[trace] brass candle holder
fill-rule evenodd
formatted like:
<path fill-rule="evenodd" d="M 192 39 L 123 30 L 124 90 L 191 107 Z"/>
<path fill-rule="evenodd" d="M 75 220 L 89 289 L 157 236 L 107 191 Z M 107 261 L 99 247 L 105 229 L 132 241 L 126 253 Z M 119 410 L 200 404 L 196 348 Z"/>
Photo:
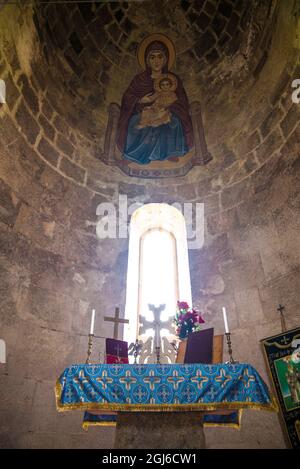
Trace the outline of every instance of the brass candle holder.
<path fill-rule="evenodd" d="M 90 359 L 92 351 L 93 342 L 94 336 L 94 334 L 89 334 L 88 347 L 87 355 L 86 364 L 90 364 Z"/>
<path fill-rule="evenodd" d="M 229 357 L 229 361 L 225 363 L 229 363 L 232 364 L 239 363 L 233 359 L 232 351 L 231 340 L 231 336 L 230 332 L 226 333 L 225 332 L 227 342 Z"/>
<path fill-rule="evenodd" d="M 160 349 L 159 345 L 158 348 L 156 345 L 155 349 L 156 357 L 157 362 L 156 360 L 157 365 L 158 364 L 160 364 Z"/>

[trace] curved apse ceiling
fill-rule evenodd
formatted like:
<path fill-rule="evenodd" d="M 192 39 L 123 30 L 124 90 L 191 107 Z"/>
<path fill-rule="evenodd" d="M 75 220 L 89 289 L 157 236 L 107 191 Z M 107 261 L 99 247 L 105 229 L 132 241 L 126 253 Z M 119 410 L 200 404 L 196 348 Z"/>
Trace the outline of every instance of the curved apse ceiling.
<path fill-rule="evenodd" d="M 60 105 L 62 113 L 68 112 L 70 118 L 90 135 L 95 138 L 105 131 L 108 105 L 112 102 L 120 102 L 122 94 L 132 78 L 139 70 L 136 58 L 137 45 L 148 34 L 159 32 L 166 34 L 173 40 L 176 48 L 177 58 L 174 70 L 183 80 L 190 100 L 200 99 L 203 104 L 208 103 L 228 84 L 238 86 L 252 74 L 257 74 L 266 59 L 266 42 L 271 40 L 271 31 L 267 26 L 272 24 L 275 2 L 271 0 L 258 1 L 252 0 L 196 0 L 192 1 L 182 0 L 162 1 L 153 0 L 140 2 L 100 2 L 38 5 L 35 12 L 34 20 L 46 60 L 52 65 L 51 72 L 55 85 L 54 94 L 59 97 L 64 94 L 64 103 Z M 66 104 L 68 96 L 70 105 Z"/>

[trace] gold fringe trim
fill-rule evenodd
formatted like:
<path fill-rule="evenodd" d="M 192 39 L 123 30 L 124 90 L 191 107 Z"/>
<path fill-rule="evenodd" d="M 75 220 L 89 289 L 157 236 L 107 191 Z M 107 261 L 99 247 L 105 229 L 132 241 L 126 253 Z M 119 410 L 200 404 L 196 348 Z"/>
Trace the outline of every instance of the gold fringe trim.
<path fill-rule="evenodd" d="M 240 430 L 241 426 L 242 409 L 238 409 L 238 423 L 203 423 L 203 427 L 223 427 L 221 428 L 228 427 L 233 428 L 239 430 Z M 82 423 L 82 427 L 84 431 L 88 431 L 89 426 L 111 427 L 116 427 L 116 422 L 108 422 L 102 421 L 104 422 L 84 422 Z"/>
<path fill-rule="evenodd" d="M 83 422 L 82 427 L 84 431 L 88 431 L 88 427 L 93 426 L 111 427 L 116 427 L 116 422 Z"/>
<path fill-rule="evenodd" d="M 203 427 L 221 427 L 226 428 L 230 427 L 236 429 L 236 430 L 240 430 L 240 428 L 239 424 L 231 423 L 205 423 L 204 422 Z"/>
<path fill-rule="evenodd" d="M 58 380 L 55 387 L 56 403 L 57 411 L 62 412 L 70 410 L 107 410 L 123 412 L 124 411 L 133 411 L 140 412 L 142 411 L 157 412 L 188 411 L 215 410 L 220 408 L 225 409 L 232 409 L 237 410 L 243 408 L 278 412 L 278 405 L 273 395 L 271 395 L 271 402 L 266 404 L 255 403 L 251 402 L 217 402 L 209 404 L 205 403 L 181 404 L 145 404 L 147 405 L 139 404 L 105 403 L 86 403 L 82 402 L 74 404 L 68 404 L 62 405 L 60 399 L 62 387 Z"/>

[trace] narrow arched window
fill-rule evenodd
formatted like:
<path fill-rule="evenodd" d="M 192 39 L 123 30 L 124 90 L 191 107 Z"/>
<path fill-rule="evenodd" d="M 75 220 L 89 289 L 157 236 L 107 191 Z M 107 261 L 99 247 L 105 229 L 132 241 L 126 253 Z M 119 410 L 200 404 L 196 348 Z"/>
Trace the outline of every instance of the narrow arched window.
<path fill-rule="evenodd" d="M 124 337 L 129 343 L 141 338 L 140 317 L 145 317 L 149 328 L 144 327 L 142 340 L 146 340 L 148 336 L 152 338 L 154 332 L 150 325 L 153 317 L 148 305 L 151 304 L 157 307 L 162 304 L 166 305 L 161 315 L 162 320 L 172 319 L 175 314 L 177 300 L 186 301 L 191 305 L 191 291 L 187 244 L 185 220 L 181 212 L 176 208 L 167 204 L 146 204 L 135 211 L 131 217 L 130 226 L 129 249 L 126 298 L 125 316 L 129 321 L 129 325 L 124 328 Z M 161 335 L 168 335 L 168 331 L 161 330 Z"/>

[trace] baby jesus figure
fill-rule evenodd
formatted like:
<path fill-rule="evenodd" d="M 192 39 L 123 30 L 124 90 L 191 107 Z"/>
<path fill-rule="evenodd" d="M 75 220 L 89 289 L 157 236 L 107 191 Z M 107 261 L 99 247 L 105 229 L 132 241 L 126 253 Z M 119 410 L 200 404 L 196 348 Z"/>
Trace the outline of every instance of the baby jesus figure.
<path fill-rule="evenodd" d="M 168 107 L 177 100 L 177 96 L 175 92 L 177 85 L 177 81 L 175 76 L 171 74 L 167 74 L 154 81 L 154 87 L 155 93 L 151 97 L 152 101 L 153 100 L 151 105 L 144 108 L 141 113 L 140 121 L 137 128 L 141 129 L 150 126 L 155 127 L 159 126 L 163 124 L 168 124 L 171 120 L 171 115 L 169 111 L 168 112 Z"/>

